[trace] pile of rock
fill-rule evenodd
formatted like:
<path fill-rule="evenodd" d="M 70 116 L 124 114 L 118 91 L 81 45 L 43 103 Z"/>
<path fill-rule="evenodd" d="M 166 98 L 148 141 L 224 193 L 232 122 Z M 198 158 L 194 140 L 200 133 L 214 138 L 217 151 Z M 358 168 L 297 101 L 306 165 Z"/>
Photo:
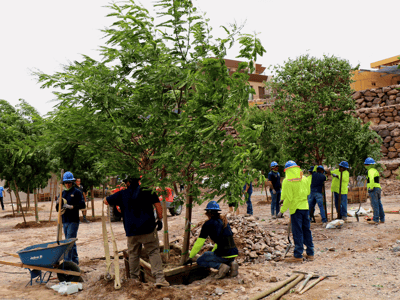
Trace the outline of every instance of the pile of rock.
<path fill-rule="evenodd" d="M 245 265 L 250 264 L 261 263 L 267 260 L 273 260 L 278 261 L 282 259 L 287 245 L 287 236 L 276 234 L 273 232 L 267 232 L 259 226 L 256 217 L 232 216 L 228 214 L 228 220 L 234 235 L 235 244 L 239 250 L 239 255 L 237 260 L 240 265 L 245 264 Z M 202 222 L 192 229 L 191 247 L 192 247 L 200 233 L 203 222 Z M 213 246 L 209 240 L 207 240 L 203 248 L 201 253 L 212 250 Z"/>
<path fill-rule="evenodd" d="M 374 125 L 382 125 L 394 122 L 400 122 L 400 103 L 395 105 L 386 106 L 382 107 L 378 107 L 364 108 L 357 110 L 355 116 L 361 119 L 365 123 L 370 122 Z"/>
<path fill-rule="evenodd" d="M 382 188 L 382 192 L 384 196 L 399 195 L 400 193 L 400 187 L 397 180 L 391 179 L 382 179 L 380 182 L 380 184 Z"/>
<path fill-rule="evenodd" d="M 375 89 L 369 89 L 355 92 L 352 96 L 355 101 L 356 99 L 357 110 L 365 107 L 378 107 L 391 106 L 400 103 L 400 90 L 397 88 L 400 88 L 400 85 L 393 85 L 389 86 Z"/>

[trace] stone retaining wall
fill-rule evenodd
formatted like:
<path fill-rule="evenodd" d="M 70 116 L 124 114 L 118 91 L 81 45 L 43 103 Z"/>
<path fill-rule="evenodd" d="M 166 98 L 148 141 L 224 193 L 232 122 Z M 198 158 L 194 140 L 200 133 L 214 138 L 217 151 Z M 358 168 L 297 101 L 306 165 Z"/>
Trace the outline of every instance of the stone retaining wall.
<path fill-rule="evenodd" d="M 355 92 L 352 96 L 355 101 L 356 99 L 356 109 L 360 109 L 366 107 L 378 107 L 389 106 L 397 104 L 400 104 L 400 90 L 396 89 L 400 87 L 400 85 L 393 85 L 389 86 L 375 89 L 369 89 Z"/>

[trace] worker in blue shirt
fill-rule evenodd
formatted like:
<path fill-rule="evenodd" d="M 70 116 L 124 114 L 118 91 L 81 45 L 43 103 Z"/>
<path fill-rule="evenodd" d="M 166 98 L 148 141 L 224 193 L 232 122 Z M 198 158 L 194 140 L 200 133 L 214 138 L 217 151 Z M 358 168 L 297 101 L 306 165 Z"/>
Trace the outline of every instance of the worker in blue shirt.
<path fill-rule="evenodd" d="M 327 223 L 327 219 L 323 203 L 323 193 L 322 195 L 324 183 L 327 179 L 326 174 L 325 176 L 325 171 L 322 165 L 319 165 L 316 169 L 317 172 L 313 172 L 311 176 L 311 186 L 310 188 L 311 190 L 309 198 L 309 206 L 310 214 L 314 212 L 315 208 L 315 205 L 318 204 L 320 211 L 322 223 L 324 228 L 326 227 Z"/>
<path fill-rule="evenodd" d="M 2 210 L 6 210 L 4 208 L 3 198 L 3 194 L 4 188 L 3 186 L 0 186 L 0 200 L 2 208 Z"/>
<path fill-rule="evenodd" d="M 279 166 L 277 162 L 273 161 L 270 165 L 271 170 L 268 175 L 268 183 L 270 187 L 271 199 L 272 199 L 271 204 L 271 214 L 273 219 L 276 219 L 276 217 L 280 210 L 281 190 L 281 186 L 280 173 L 278 172 Z"/>

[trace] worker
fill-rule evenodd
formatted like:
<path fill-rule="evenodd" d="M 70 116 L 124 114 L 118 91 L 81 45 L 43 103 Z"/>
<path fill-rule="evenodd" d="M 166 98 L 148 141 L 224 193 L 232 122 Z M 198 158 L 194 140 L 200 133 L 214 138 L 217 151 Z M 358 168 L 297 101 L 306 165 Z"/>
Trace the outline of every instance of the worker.
<path fill-rule="evenodd" d="M 3 191 L 5 196 L 4 187 L 2 186 L 0 186 L 0 201 L 2 208 L 2 210 L 5 210 L 3 200 Z"/>
<path fill-rule="evenodd" d="M 183 265 L 193 264 L 193 259 L 201 249 L 208 236 L 215 244 L 213 249 L 202 254 L 197 260 L 197 264 L 202 267 L 217 269 L 219 273 L 214 277 L 217 279 L 223 279 L 228 273 L 232 277 L 238 276 L 238 265 L 234 258 L 238 256 L 238 251 L 233 238 L 233 234 L 227 219 L 226 216 L 221 216 L 220 212 L 221 210 L 219 204 L 215 201 L 210 201 L 205 209 L 208 220 L 203 225 L 199 236 L 194 244 L 192 249 L 189 255 L 189 259 Z"/>
<path fill-rule="evenodd" d="M 156 280 L 155 285 L 158 287 L 166 287 L 170 284 L 165 280 L 160 253 L 159 242 L 157 231 L 162 230 L 162 208 L 158 196 L 150 190 L 144 188 L 139 182 L 140 178 L 129 177 L 126 181 L 127 188 L 119 191 L 103 199 L 104 204 L 119 206 L 123 217 L 123 223 L 127 239 L 128 252 L 129 256 L 130 281 L 133 286 L 139 284 L 140 266 L 140 258 L 142 246 L 143 246 L 149 257 L 152 273 Z M 154 215 L 153 204 L 156 211 L 157 217 L 157 222 Z"/>
<path fill-rule="evenodd" d="M 252 180 L 251 182 L 250 176 L 247 180 L 248 182 L 244 185 L 243 190 L 243 194 L 246 200 L 247 210 L 246 216 L 252 216 L 253 214 L 253 209 L 252 205 L 251 198 L 253 191 Z M 246 170 L 243 171 L 246 172 Z"/>
<path fill-rule="evenodd" d="M 350 178 L 348 170 L 349 169 L 349 165 L 347 161 L 342 161 L 339 165 L 339 169 L 334 170 L 330 172 L 332 177 L 332 181 L 331 190 L 334 193 L 335 205 L 338 216 L 340 215 L 342 220 L 347 221 L 347 199 L 349 179 Z M 341 181 L 341 195 L 340 212 L 339 209 L 339 194 L 340 182 Z"/>
<path fill-rule="evenodd" d="M 312 175 L 314 171 L 314 166 L 311 166 L 308 171 L 309 175 L 307 178 L 307 179 L 309 183 L 311 189 L 312 178 Z M 315 217 L 314 215 L 314 211 L 315 205 L 313 208 L 309 207 L 310 218 L 310 222 L 312 223 L 316 223 Z M 311 191 L 307 199 L 309 204 L 310 202 Z"/>
<path fill-rule="evenodd" d="M 87 198 L 86 194 L 87 190 L 85 189 L 81 183 L 81 179 L 79 178 L 77 178 L 75 182 L 75 186 L 80 190 L 83 196 L 85 204 L 86 202 L 87 204 Z M 88 221 L 86 217 L 87 213 L 87 209 L 85 208 L 86 209 L 82 210 L 83 220 L 84 223 L 90 223 L 90 221 Z M 86 206 L 87 208 L 87 205 Z"/>
<path fill-rule="evenodd" d="M 285 178 L 282 184 L 282 194 L 283 204 L 278 215 L 282 215 L 288 208 L 291 216 L 291 222 L 294 244 L 295 242 L 294 257 L 286 258 L 285 261 L 289 263 L 301 263 L 303 260 L 303 254 L 304 248 L 303 244 L 306 245 L 306 254 L 305 258 L 310 261 L 314 260 L 314 249 L 310 227 L 309 208 L 307 196 L 310 192 L 310 187 L 308 179 L 304 177 L 300 168 L 294 161 L 290 160 L 285 164 Z"/>
<path fill-rule="evenodd" d="M 369 157 L 364 162 L 365 167 L 368 171 L 367 176 L 367 187 L 371 202 L 371 205 L 373 209 L 373 217 L 372 221 L 368 221 L 369 225 L 370 224 L 378 225 L 380 221 L 380 223 L 385 223 L 385 215 L 382 204 L 381 199 L 381 186 L 379 182 L 379 173 L 375 167 L 375 160 Z"/>
<path fill-rule="evenodd" d="M 62 193 L 62 199 L 63 199 L 61 208 L 63 212 L 62 218 L 63 228 L 64 234 L 66 239 L 77 238 L 77 235 L 79 227 L 79 209 L 85 209 L 86 205 L 83 199 L 82 193 L 76 187 L 74 184 L 75 178 L 71 172 L 68 171 L 64 173 L 62 181 L 65 187 Z M 70 251 L 65 255 L 65 261 L 71 261 L 78 265 L 79 265 L 79 261 L 76 244 L 74 244 Z M 56 209 L 58 212 L 59 206 L 59 198 L 56 203 Z"/>
<path fill-rule="evenodd" d="M 327 177 L 324 173 L 326 172 L 321 164 L 315 168 L 317 172 L 313 172 L 311 176 L 310 194 L 308 198 L 309 207 L 310 213 L 310 219 L 314 217 L 315 206 L 317 203 L 320 210 L 321 219 L 323 228 L 326 228 L 327 222 L 327 218 L 323 203 L 323 191 L 324 183 L 327 179 Z"/>
<path fill-rule="evenodd" d="M 270 165 L 271 170 L 268 175 L 268 180 L 267 184 L 270 186 L 271 200 L 271 213 L 272 219 L 276 219 L 276 217 L 280 210 L 281 190 L 281 186 L 280 173 L 278 172 L 279 166 L 277 162 L 273 161 Z"/>

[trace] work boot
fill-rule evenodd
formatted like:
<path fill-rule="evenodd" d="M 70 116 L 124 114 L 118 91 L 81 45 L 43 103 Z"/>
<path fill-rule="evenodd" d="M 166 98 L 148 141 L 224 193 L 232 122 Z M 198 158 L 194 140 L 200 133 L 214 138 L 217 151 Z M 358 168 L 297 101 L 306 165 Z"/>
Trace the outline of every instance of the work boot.
<path fill-rule="evenodd" d="M 323 228 L 326 228 L 327 224 L 327 222 L 323 222 L 322 225 Z"/>
<path fill-rule="evenodd" d="M 380 221 L 381 224 L 382 222 L 382 224 L 386 222 L 384 221 Z"/>
<path fill-rule="evenodd" d="M 214 277 L 217 279 L 221 279 L 225 277 L 230 270 L 230 267 L 228 265 L 221 263 L 221 264 L 218 270 L 218 274 Z"/>
<path fill-rule="evenodd" d="M 87 217 L 83 217 L 83 222 L 86 223 L 90 223 L 90 221 L 85 218 Z"/>
<path fill-rule="evenodd" d="M 346 218 L 348 217 L 342 217 L 342 219 L 345 223 L 349 223 L 348 219 Z"/>
<path fill-rule="evenodd" d="M 372 220 L 371 221 L 367 221 L 368 224 L 373 225 L 378 225 L 379 223 L 380 222 L 376 222 Z"/>
<path fill-rule="evenodd" d="M 312 255 L 306 255 L 305 258 L 309 261 L 314 261 L 314 256 Z"/>
<path fill-rule="evenodd" d="M 301 263 L 303 262 L 303 258 L 289 257 L 287 258 L 285 258 L 285 262 L 288 263 Z"/>
<path fill-rule="evenodd" d="M 237 262 L 236 261 L 232 261 L 234 262 L 231 262 L 230 267 L 229 276 L 232 277 L 236 277 L 238 274 L 238 269 L 239 267 Z"/>
<path fill-rule="evenodd" d="M 170 286 L 169 282 L 165 280 L 165 277 L 162 281 L 161 279 L 160 281 L 155 283 L 155 286 L 159 288 L 164 287 L 168 287 Z"/>
<path fill-rule="evenodd" d="M 276 219 L 277 218 L 274 214 L 272 217 L 272 219 Z"/>

